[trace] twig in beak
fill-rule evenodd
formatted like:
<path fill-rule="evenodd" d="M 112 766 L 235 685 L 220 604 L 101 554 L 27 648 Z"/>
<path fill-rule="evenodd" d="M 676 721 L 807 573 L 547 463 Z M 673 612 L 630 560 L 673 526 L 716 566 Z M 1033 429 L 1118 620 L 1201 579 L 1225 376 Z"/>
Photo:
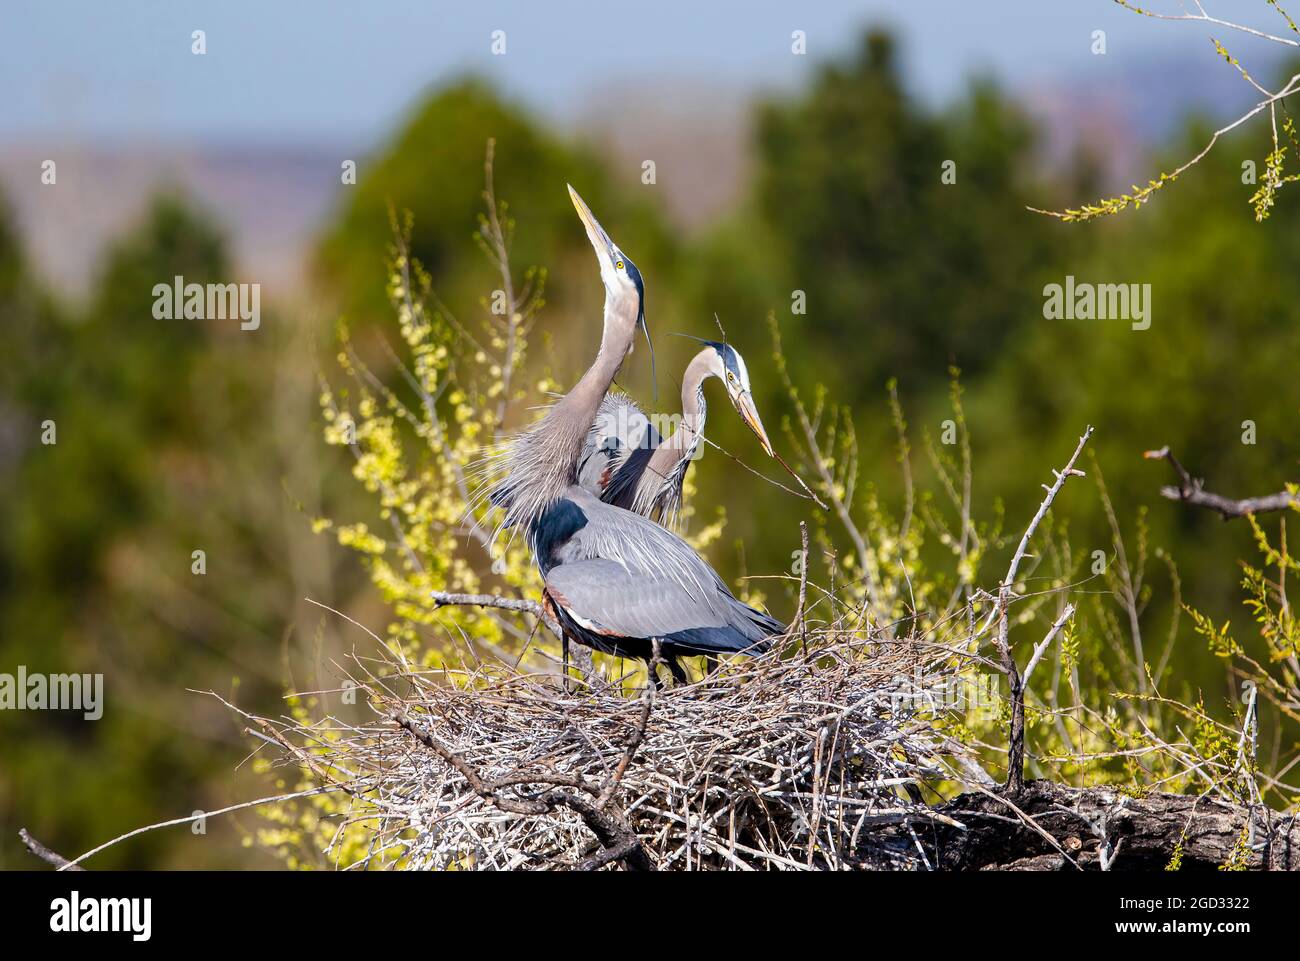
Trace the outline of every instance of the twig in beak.
<path fill-rule="evenodd" d="M 827 505 L 811 490 L 797 473 L 774 451 L 772 455 L 781 465 L 796 481 L 802 489 L 803 493 L 793 489 L 767 476 L 746 463 L 738 457 L 704 436 L 704 441 L 762 480 L 801 499 L 809 499 L 816 503 L 822 510 L 828 510 Z"/>

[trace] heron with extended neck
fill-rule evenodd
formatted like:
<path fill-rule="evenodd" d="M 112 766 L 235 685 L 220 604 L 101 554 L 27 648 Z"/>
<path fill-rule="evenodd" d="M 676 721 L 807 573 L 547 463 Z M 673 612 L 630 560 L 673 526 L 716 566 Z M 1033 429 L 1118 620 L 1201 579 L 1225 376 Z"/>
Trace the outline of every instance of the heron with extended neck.
<path fill-rule="evenodd" d="M 733 407 L 757 437 L 768 456 L 775 454 L 753 401 L 747 366 L 739 352 L 726 343 L 702 341 L 705 346 L 688 363 L 682 381 L 682 416 L 678 427 L 666 440 L 639 406 L 626 394 L 612 391 L 606 395 L 583 449 L 579 467 L 579 484 L 602 500 L 656 520 L 673 527 L 679 515 L 685 476 L 701 445 L 707 413 L 704 384 L 714 377 L 722 382 Z"/>
<path fill-rule="evenodd" d="M 601 501 L 579 484 L 578 471 L 583 447 L 617 371 L 632 348 L 638 329 L 646 331 L 643 281 L 635 265 L 613 241 L 571 186 L 570 194 L 597 257 L 606 294 L 601 344 L 594 361 L 575 386 L 534 426 L 511 440 L 502 458 L 505 475 L 491 491 L 492 501 L 506 510 L 501 525 L 526 531 L 528 544 L 544 580 L 544 601 L 562 627 L 564 645 L 573 640 L 605 653 L 647 660 L 651 681 L 658 684 L 652 661 L 655 643 L 677 682 L 687 680 L 677 657 L 761 652 L 770 638 L 786 630 L 778 620 L 737 600 L 712 568 L 678 536 L 639 514 Z"/>

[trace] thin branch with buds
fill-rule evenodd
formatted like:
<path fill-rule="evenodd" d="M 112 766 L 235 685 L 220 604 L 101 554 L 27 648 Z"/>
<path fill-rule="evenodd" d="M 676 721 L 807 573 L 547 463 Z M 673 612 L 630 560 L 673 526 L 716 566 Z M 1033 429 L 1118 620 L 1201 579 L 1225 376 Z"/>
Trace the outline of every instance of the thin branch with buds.
<path fill-rule="evenodd" d="M 1279 135 L 1276 108 L 1300 90 L 1300 74 L 1295 74 L 1275 93 L 1258 82 L 1226 48 L 1219 40 L 1211 37 L 1217 53 L 1248 83 L 1265 97 L 1238 118 L 1216 130 L 1202 150 L 1170 173 L 1162 173 L 1143 187 L 1134 186 L 1131 192 L 1075 208 L 1051 210 L 1029 206 L 1027 210 L 1069 222 L 1082 222 L 1118 213 L 1130 207 L 1138 208 L 1153 198 L 1155 193 L 1176 180 L 1208 155 L 1222 137 L 1268 109 L 1271 119 L 1273 151 L 1265 160 L 1264 180 L 1251 199 L 1258 222 L 1268 218 L 1277 192 L 1283 185 L 1300 179 L 1300 175 L 1282 173 L 1284 154 Z M 1300 46 L 1300 39 L 1279 36 L 1242 24 L 1211 16 L 1200 0 L 1194 0 L 1198 13 L 1164 14 L 1136 6 L 1128 0 L 1114 0 L 1119 6 L 1150 19 L 1198 22 L 1220 27 L 1294 48 Z M 1291 31 L 1300 37 L 1296 24 L 1276 0 L 1266 0 L 1286 21 Z M 1284 129 L 1300 153 L 1294 127 L 1288 119 Z"/>

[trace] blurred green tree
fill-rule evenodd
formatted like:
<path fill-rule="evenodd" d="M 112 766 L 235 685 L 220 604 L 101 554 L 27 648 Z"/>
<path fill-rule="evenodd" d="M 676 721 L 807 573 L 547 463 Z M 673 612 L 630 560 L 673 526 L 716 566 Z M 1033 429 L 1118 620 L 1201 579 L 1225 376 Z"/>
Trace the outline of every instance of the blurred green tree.
<path fill-rule="evenodd" d="M 451 306 L 478 302 L 498 284 L 491 266 L 467 240 L 477 234 L 483 209 L 485 146 L 495 141 L 495 194 L 508 202 L 508 215 L 520 225 L 513 237 L 512 260 L 518 269 L 539 265 L 564 282 L 548 284 L 548 297 L 568 315 L 592 317 L 600 294 L 590 250 L 569 199 L 565 183 L 573 183 L 615 237 L 624 237 L 629 253 L 647 274 L 649 311 L 657 311 L 661 291 L 656 283 L 673 254 L 667 231 L 650 202 L 612 188 L 613 180 L 592 150 L 563 142 L 480 80 L 466 79 L 446 86 L 425 99 L 375 157 L 362 162 L 357 186 L 348 189 L 340 211 L 324 232 L 315 260 L 321 286 L 337 295 L 340 312 L 356 326 L 385 322 L 390 311 L 381 279 L 393 237 L 393 213 L 412 216 L 410 254 L 427 268 L 440 301 Z M 594 327 L 584 327 L 561 342 L 576 340 L 584 350 L 594 341 Z"/>
<path fill-rule="evenodd" d="M 692 317 L 719 313 L 733 342 L 745 352 L 761 410 L 777 421 L 788 409 L 772 359 L 763 316 L 772 311 L 782 331 L 791 373 L 808 390 L 818 383 L 857 417 L 866 495 L 878 488 L 901 495 L 901 476 L 894 461 L 895 433 L 887 415 L 885 382 L 896 377 L 911 419 L 934 435 L 947 412 L 948 370 L 955 362 L 973 379 L 988 370 L 1024 326 L 1041 321 L 1041 284 L 1076 249 L 1087 249 L 1092 240 L 1019 212 L 1046 187 L 1038 160 L 1036 127 L 1013 100 L 989 80 L 973 80 L 965 93 L 949 106 L 927 106 L 908 92 L 891 34 L 871 29 L 849 55 L 821 66 L 807 89 L 759 104 L 755 118 L 755 185 L 751 196 L 738 213 L 703 236 L 686 259 L 682 284 Z M 749 570 L 765 570 L 789 562 L 792 530 L 777 530 L 764 521 L 793 506 L 788 494 L 754 481 L 752 508 L 733 518 L 732 532 L 743 544 Z M 722 415 L 710 421 L 710 436 L 760 468 L 737 420 Z M 725 466 L 707 464 L 697 474 L 703 503 L 725 502 L 731 489 Z M 795 290 L 806 297 L 806 314 L 792 309 Z"/>
<path fill-rule="evenodd" d="M 959 100 L 945 110 L 928 109 L 906 92 L 892 36 L 876 29 L 865 34 L 856 56 L 823 65 L 808 91 L 761 106 L 757 124 L 757 203 L 775 238 L 787 283 L 807 293 L 808 313 L 797 328 L 813 352 L 823 356 L 843 350 L 846 343 L 869 345 L 835 381 L 841 401 L 855 403 L 878 400 L 885 378 L 898 375 L 908 388 L 944 381 L 950 362 L 977 374 L 1038 308 L 1033 280 L 1062 253 L 1064 233 L 1030 217 L 1012 227 L 1009 219 L 1031 199 L 1041 179 L 1034 165 L 1035 129 L 1019 108 L 989 80 L 976 80 Z M 789 291 L 780 313 L 789 314 Z"/>
<path fill-rule="evenodd" d="M 1213 489 L 1236 496 L 1271 492 L 1296 479 L 1300 445 L 1300 388 L 1292 372 L 1300 350 L 1300 242 L 1281 215 L 1261 224 L 1243 215 L 1254 187 L 1241 184 L 1240 156 L 1258 155 L 1267 135 L 1261 132 L 1228 150 L 1214 152 L 1181 178 L 1178 191 L 1164 194 L 1134 216 L 1065 229 L 1087 232 L 1091 246 L 1059 264 L 1054 283 L 1072 273 L 1079 282 L 1151 284 L 1150 329 L 1136 330 L 1125 320 L 1048 320 L 1039 315 L 970 391 L 971 417 L 982 446 L 998 455 L 984 460 L 981 483 L 1011 499 L 1025 496 L 1033 481 L 1020 473 L 1034 451 L 1062 449 L 1086 422 L 1099 426 L 1093 447 L 1133 552 L 1139 511 L 1147 510 L 1151 546 L 1164 547 L 1181 571 L 1184 597 L 1221 620 L 1233 615 L 1239 583 L 1223 559 L 1250 556 L 1253 541 L 1248 525 L 1165 501 L 1158 488 L 1175 480 L 1167 465 L 1142 459 L 1141 452 L 1168 444 L 1183 463 Z M 1112 551 L 1109 527 L 1098 503 L 1076 515 L 1072 538 L 1079 549 Z M 1180 678 L 1235 697 L 1217 663 L 1189 656 Z M 1195 122 L 1155 162 L 1166 161 L 1208 138 L 1205 123 Z M 1167 576 L 1154 570 L 1152 611 L 1167 622 L 1172 596 Z M 1277 519 L 1260 519 L 1271 531 Z"/>
<path fill-rule="evenodd" d="M 249 669 L 269 699 L 280 682 L 277 659 L 264 656 L 283 628 L 288 593 L 277 576 L 275 531 L 285 505 L 277 473 L 240 477 L 240 467 L 258 455 L 260 435 L 249 430 L 265 419 L 275 382 L 275 352 L 252 347 L 236 322 L 154 318 L 154 286 L 180 275 L 192 283 L 228 282 L 230 269 L 224 243 L 208 218 L 177 197 L 160 197 L 137 227 L 112 246 L 85 310 L 53 310 L 27 275 L 9 229 L 0 227 L 0 313 L 23 362 L 7 366 L 0 392 L 7 446 L 0 544 L 0 623 L 6 671 L 104 673 L 104 714 L 97 722 L 62 713 L 4 712 L 5 763 L 0 773 L 5 863 L 26 863 L 15 842 L 20 825 L 60 850 L 76 853 L 134 826 L 218 805 L 212 773 L 228 763 L 229 718 L 184 688 L 228 687 L 235 672 Z M 175 857 L 188 833 L 149 835 L 104 856 L 103 866 L 155 866 Z M 228 837 L 204 850 L 202 863 L 227 863 L 235 850 Z M 214 572 L 201 581 L 191 575 L 191 550 L 206 549 Z M 247 508 L 258 491 L 276 507 L 258 516 Z M 39 443 L 42 421 L 55 422 L 57 443 Z M 252 625 L 260 657 L 241 657 Z"/>

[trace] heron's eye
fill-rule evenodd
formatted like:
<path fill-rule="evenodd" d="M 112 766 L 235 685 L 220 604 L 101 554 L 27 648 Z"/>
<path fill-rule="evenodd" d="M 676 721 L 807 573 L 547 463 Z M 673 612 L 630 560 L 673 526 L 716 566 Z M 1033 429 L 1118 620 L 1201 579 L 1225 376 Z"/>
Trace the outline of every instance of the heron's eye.
<path fill-rule="evenodd" d="M 735 386 L 737 384 L 737 380 L 736 376 L 732 372 L 728 372 L 727 377 L 729 385 Z"/>
<path fill-rule="evenodd" d="M 616 264 L 616 269 L 623 270 L 625 265 L 623 261 L 619 260 Z"/>

